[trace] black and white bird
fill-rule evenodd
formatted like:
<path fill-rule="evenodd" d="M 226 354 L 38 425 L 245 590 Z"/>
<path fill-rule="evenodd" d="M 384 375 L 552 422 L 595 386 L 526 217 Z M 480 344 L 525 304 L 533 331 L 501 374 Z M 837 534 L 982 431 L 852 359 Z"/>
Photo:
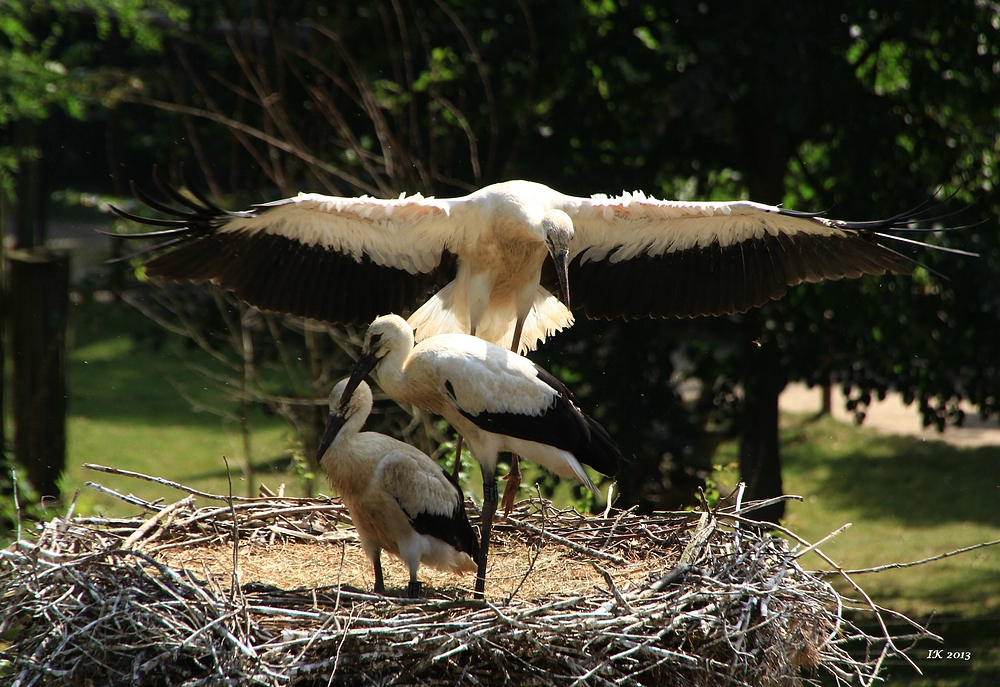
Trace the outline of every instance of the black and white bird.
<path fill-rule="evenodd" d="M 134 189 L 142 202 L 174 219 L 149 219 L 112 208 L 123 218 L 168 229 L 129 236 L 162 239 L 162 250 L 145 265 L 148 276 L 175 281 L 213 282 L 257 308 L 338 323 L 365 323 L 387 312 L 407 312 L 417 340 L 444 333 L 467 333 L 518 351 L 532 350 L 549 335 L 573 324 L 569 298 L 591 318 L 691 317 L 742 312 L 784 295 L 789 285 L 906 270 L 910 260 L 886 246 L 887 230 L 905 230 L 924 210 L 870 222 L 847 222 L 751 202 L 677 202 L 657 200 L 638 192 L 617 196 L 572 197 L 531 181 L 510 181 L 487 186 L 464 197 L 441 199 L 404 195 L 394 199 L 346 198 L 307 194 L 254 206 L 243 212 L 227 212 L 200 195 L 190 198 L 159 180 L 164 191 L 184 209 L 169 207 Z"/>
<path fill-rule="evenodd" d="M 376 594 L 385 594 L 380 552 L 385 550 L 401 559 L 409 569 L 408 597 L 419 598 L 421 587 L 417 574 L 421 563 L 455 574 L 476 571 L 480 544 L 467 516 L 461 491 L 429 457 L 414 447 L 379 433 L 360 431 L 371 411 L 373 400 L 370 388 L 362 381 L 347 392 L 348 382 L 345 378 L 331 392 L 330 416 L 318 451 L 317 460 L 347 506 L 362 546 L 374 569 Z"/>
<path fill-rule="evenodd" d="M 395 314 L 378 317 L 367 330 L 360 358 L 343 393 L 345 397 L 373 370 L 383 391 L 394 400 L 444 416 L 465 439 L 482 472 L 484 497 L 476 593 L 483 595 L 492 521 L 498 500 L 495 472 L 499 452 L 513 452 L 562 477 L 576 479 L 596 493 L 596 488 L 583 466 L 588 465 L 608 477 L 617 474 L 622 455 L 602 425 L 581 411 L 569 389 L 556 378 L 526 358 L 477 337 L 461 334 L 444 334 L 430 337 L 415 345 L 413 332 L 407 321 Z"/>

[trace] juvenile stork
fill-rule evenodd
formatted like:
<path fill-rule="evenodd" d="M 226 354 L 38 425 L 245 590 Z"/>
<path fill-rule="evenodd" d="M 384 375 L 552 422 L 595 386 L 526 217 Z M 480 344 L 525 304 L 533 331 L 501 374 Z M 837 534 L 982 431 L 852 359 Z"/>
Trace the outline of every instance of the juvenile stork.
<path fill-rule="evenodd" d="M 468 333 L 520 352 L 533 349 L 548 336 L 572 324 L 569 283 L 573 284 L 572 300 L 590 318 L 691 317 L 742 312 L 782 296 L 789 286 L 804 282 L 907 270 L 908 259 L 884 245 L 888 230 L 903 231 L 924 212 L 920 209 L 880 221 L 847 222 L 750 202 L 674 202 L 657 200 L 638 192 L 617 196 L 570 197 L 533 181 L 509 181 L 488 186 L 461 198 L 440 199 L 401 195 L 398 199 L 346 198 L 307 194 L 254 206 L 243 212 L 227 212 L 200 195 L 190 199 L 157 178 L 162 189 L 185 210 L 163 205 L 132 187 L 141 201 L 174 219 L 149 219 L 111 208 L 126 219 L 169 229 L 126 236 L 163 239 L 160 252 L 145 265 L 148 276 L 175 281 L 213 282 L 257 308 L 333 322 L 362 324 L 388 312 L 413 312 L 409 319 L 417 341 L 442 333 Z M 559 289 L 562 303 L 549 291 Z"/>
<path fill-rule="evenodd" d="M 396 314 L 377 318 L 366 332 L 362 353 L 343 393 L 345 399 L 372 369 L 381 387 L 390 398 L 444 416 L 466 441 L 482 472 L 484 500 L 476 592 L 480 598 L 484 592 L 489 540 L 498 498 L 495 471 L 499 452 L 509 451 L 534 462 L 560 476 L 576 479 L 596 493 L 596 487 L 582 466 L 587 464 L 602 474 L 614 476 L 623 457 L 602 426 L 581 411 L 568 388 L 556 378 L 526 358 L 478 338 L 461 334 L 446 334 L 430 337 L 415 345 L 411 326 Z"/>
<path fill-rule="evenodd" d="M 330 416 L 316 458 L 326 472 L 331 483 L 340 493 L 355 526 L 362 546 L 373 566 L 375 578 L 374 593 L 385 594 L 380 551 L 385 550 L 401 559 L 409 569 L 408 597 L 419 598 L 421 587 L 417 574 L 421 563 L 455 574 L 477 570 L 478 540 L 466 514 L 462 492 L 429 457 L 414 447 L 378 433 L 360 431 L 372 408 L 372 392 L 363 380 L 347 392 L 348 382 L 345 378 L 331 392 Z"/>

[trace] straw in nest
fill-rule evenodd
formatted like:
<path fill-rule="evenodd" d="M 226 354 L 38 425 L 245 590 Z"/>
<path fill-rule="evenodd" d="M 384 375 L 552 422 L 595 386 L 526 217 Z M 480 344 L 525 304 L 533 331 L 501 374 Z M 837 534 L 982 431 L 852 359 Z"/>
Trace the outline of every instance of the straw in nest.
<path fill-rule="evenodd" d="M 796 561 L 806 543 L 787 533 L 800 550 L 790 549 L 785 539 L 764 534 L 735 507 L 710 513 L 682 512 L 642 516 L 628 511 L 590 518 L 539 499 L 520 505 L 507 521 L 497 522 L 486 600 L 471 600 L 470 580 L 421 571 L 429 598 L 416 601 L 370 594 L 371 574 L 339 499 L 225 498 L 176 485 L 190 495 L 165 507 L 129 496 L 149 517 L 110 519 L 68 515 L 45 523 L 36 541 L 20 540 L 0 553 L 0 632 L 9 644 L 0 650 L 0 675 L 19 687 L 93 684 L 252 685 L 480 685 L 504 683 L 523 685 L 799 685 L 829 674 L 838 684 L 873 683 L 886 656 L 903 656 L 900 643 L 933 636 L 915 624 L 907 636 L 870 635 L 843 619 L 844 608 L 868 608 L 880 619 L 888 612 L 871 604 L 855 584 L 863 602 L 845 600 L 821 575 L 803 571 Z M 406 581 L 400 566 L 386 568 L 390 594 Z M 222 503 L 196 508 L 195 495 Z"/>

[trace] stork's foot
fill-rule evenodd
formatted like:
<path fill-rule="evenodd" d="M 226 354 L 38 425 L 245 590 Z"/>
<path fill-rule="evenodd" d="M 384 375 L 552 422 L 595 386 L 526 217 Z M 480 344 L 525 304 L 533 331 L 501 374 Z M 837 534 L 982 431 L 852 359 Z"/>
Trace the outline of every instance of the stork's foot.
<path fill-rule="evenodd" d="M 502 478 L 507 481 L 501 503 L 504 510 L 504 515 L 505 519 L 509 518 L 509 515 L 514 505 L 518 490 L 521 483 L 521 475 L 519 470 L 513 470 Z"/>
<path fill-rule="evenodd" d="M 409 598 L 416 599 L 421 597 L 421 592 L 422 586 L 420 580 L 411 580 L 408 585 L 407 592 L 407 597 Z"/>
<path fill-rule="evenodd" d="M 504 492 L 501 504 L 504 510 L 504 518 L 509 520 L 509 514 L 513 507 L 519 487 L 521 483 L 521 473 L 519 467 L 519 456 L 513 453 L 511 463 L 511 468 L 508 474 L 502 478 L 507 482 Z"/>

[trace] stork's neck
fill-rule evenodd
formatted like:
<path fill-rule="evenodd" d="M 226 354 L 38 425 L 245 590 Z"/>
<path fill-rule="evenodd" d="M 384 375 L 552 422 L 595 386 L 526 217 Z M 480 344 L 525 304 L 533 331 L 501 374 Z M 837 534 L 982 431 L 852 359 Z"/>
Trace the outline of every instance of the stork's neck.
<path fill-rule="evenodd" d="M 366 412 L 355 412 L 346 419 L 343 425 L 331 443 L 330 451 L 341 452 L 349 447 L 351 442 L 357 437 L 369 415 L 370 409 Z"/>
<path fill-rule="evenodd" d="M 361 477 L 365 471 L 359 469 L 359 462 L 363 463 L 364 456 L 358 454 L 354 449 L 361 429 L 368 416 L 368 412 L 352 414 L 345 422 L 325 453 L 321 461 L 321 465 L 326 472 L 332 485 L 343 495 L 352 495 L 363 490 L 365 481 Z"/>
<path fill-rule="evenodd" d="M 397 401 L 405 401 L 407 386 L 405 382 L 406 372 L 406 362 L 412 349 L 412 343 L 409 348 L 403 347 L 391 349 L 376 365 L 375 371 L 379 384 L 388 396 Z"/>

